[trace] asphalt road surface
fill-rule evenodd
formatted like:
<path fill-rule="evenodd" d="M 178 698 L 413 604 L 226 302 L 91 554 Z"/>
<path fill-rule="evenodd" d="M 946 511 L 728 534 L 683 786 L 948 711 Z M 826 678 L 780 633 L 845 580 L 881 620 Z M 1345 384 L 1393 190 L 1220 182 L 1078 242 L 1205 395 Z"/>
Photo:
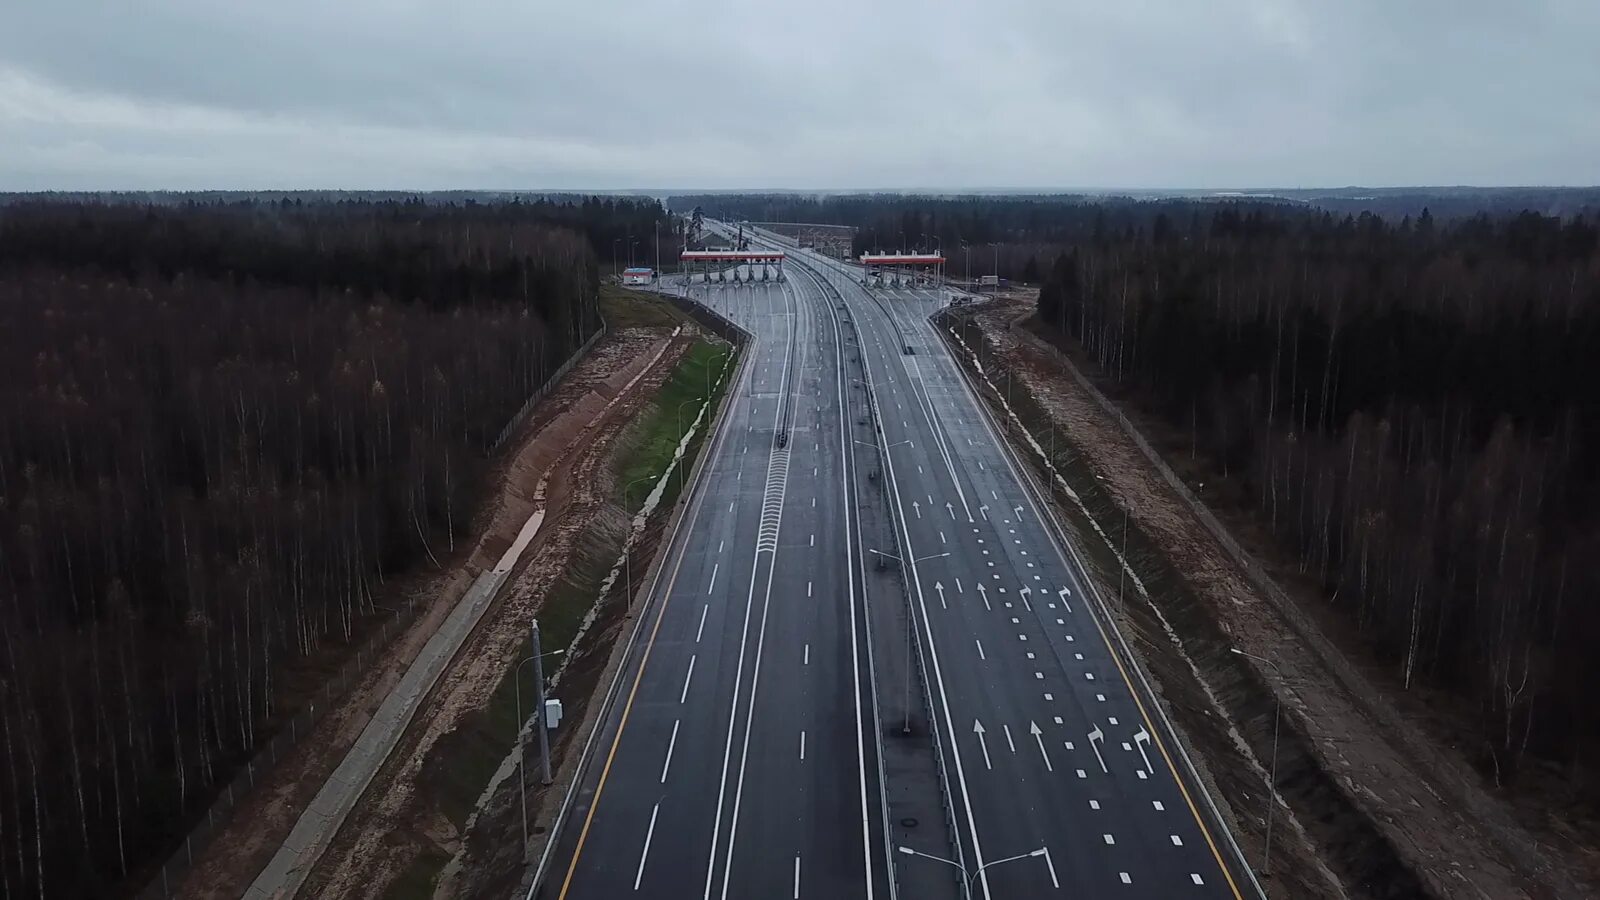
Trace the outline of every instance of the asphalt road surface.
<path fill-rule="evenodd" d="M 598 754 L 558 842 L 541 897 L 888 897 L 871 685 L 848 485 L 853 475 L 853 449 L 842 441 L 845 400 L 837 325 L 814 285 L 791 281 L 751 287 L 702 287 L 709 304 L 754 334 L 722 431 L 713 440 L 689 514 L 669 548 L 661 580 L 645 608 L 644 634 L 623 671 L 624 688 L 596 745 Z"/>
<path fill-rule="evenodd" d="M 857 267 L 823 261 L 790 246 L 787 281 L 763 286 L 695 286 L 696 297 L 756 335 L 683 526 L 674 537 L 585 780 L 554 849 L 542 897 L 923 897 L 930 872 L 953 898 L 965 870 L 974 897 L 1243 897 L 1259 893 L 1185 767 L 1165 720 L 1082 587 L 1084 582 L 928 318 L 944 300 L 939 290 L 863 289 Z M 938 745 L 953 840 L 932 828 L 913 838 L 889 821 L 883 776 L 884 728 L 865 602 L 873 551 L 904 560 L 903 603 L 908 603 Z M 856 497 L 886 490 L 897 541 L 880 549 L 863 540 Z M 877 442 L 853 437 L 876 404 Z"/>

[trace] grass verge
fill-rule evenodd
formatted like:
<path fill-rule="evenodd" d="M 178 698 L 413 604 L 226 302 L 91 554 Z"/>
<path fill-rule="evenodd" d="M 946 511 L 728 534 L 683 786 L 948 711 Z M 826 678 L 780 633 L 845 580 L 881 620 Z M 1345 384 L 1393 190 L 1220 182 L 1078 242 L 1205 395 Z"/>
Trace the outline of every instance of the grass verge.
<path fill-rule="evenodd" d="M 513 667 L 502 675 L 487 704 L 465 717 L 459 727 L 439 739 L 424 765 L 423 789 L 430 803 L 458 829 L 463 829 L 484 789 L 505 758 L 509 742 L 514 740 L 521 716 L 531 715 L 532 685 L 530 666 Z M 686 352 L 641 417 L 615 465 L 621 487 L 627 479 L 642 479 L 630 499 L 629 516 L 643 504 L 649 482 L 667 469 L 679 440 L 679 407 L 686 427 L 700 404 L 689 402 L 704 397 L 710 384 L 714 411 L 726 388 L 721 376 L 732 371 L 735 348 L 720 342 L 699 340 Z M 550 588 L 539 610 L 542 652 L 569 647 L 600 593 L 602 582 L 621 553 L 627 525 L 622 515 L 595 515 L 574 544 L 574 552 L 559 580 Z M 432 886 L 449 858 L 429 852 L 414 860 L 388 897 L 428 896 L 415 891 Z M 631 319 L 620 317 L 609 307 L 605 314 L 613 326 L 631 327 L 666 310 L 673 324 L 683 319 L 675 309 L 648 294 L 611 301 L 629 304 Z M 657 509 L 670 509 L 685 480 L 674 477 Z M 704 426 L 686 450 L 685 464 L 695 460 L 706 437 Z M 516 659 L 525 660 L 532 654 L 531 639 L 524 642 Z M 556 660 L 546 659 L 546 673 L 554 670 Z M 517 677 L 523 689 L 518 710 Z M 648 562 L 636 560 L 636 574 Z M 648 325 L 660 326 L 660 319 L 649 319 Z M 536 764 L 530 747 L 530 769 Z M 613 288 L 615 294 L 636 294 Z"/>
<path fill-rule="evenodd" d="M 684 429 L 688 427 L 701 404 L 693 401 L 702 400 L 710 392 L 710 412 L 716 409 L 727 386 L 724 376 L 732 371 L 734 349 L 726 343 L 699 340 L 688 350 L 653 402 L 649 413 L 641 422 L 627 453 L 618 461 L 617 478 L 626 510 L 632 515 L 641 508 L 652 484 L 670 465 Z M 686 479 L 675 476 L 664 491 L 661 507 L 668 507 L 674 502 Z M 693 460 L 704 440 L 710 417 L 711 412 L 686 451 L 685 460 Z"/>

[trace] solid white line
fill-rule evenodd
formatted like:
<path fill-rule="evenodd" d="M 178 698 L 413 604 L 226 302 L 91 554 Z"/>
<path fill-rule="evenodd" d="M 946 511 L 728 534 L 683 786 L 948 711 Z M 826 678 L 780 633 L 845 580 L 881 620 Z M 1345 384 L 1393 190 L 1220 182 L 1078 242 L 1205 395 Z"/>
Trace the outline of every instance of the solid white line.
<path fill-rule="evenodd" d="M 659 802 L 654 807 L 641 854 L 634 884 L 634 891 L 639 890 L 644 869 L 647 859 L 654 828 L 659 810 Z"/>
<path fill-rule="evenodd" d="M 727 897 L 751 732 L 751 726 L 760 674 L 760 663 L 764 648 L 764 637 L 776 565 L 776 549 L 769 564 L 754 661 L 752 667 L 752 683 L 746 711 L 745 732 L 731 814 L 729 837 L 722 876 L 723 880 L 722 898 Z M 704 900 L 710 900 L 717 875 L 715 861 L 735 731 L 738 721 L 737 707 L 750 620 L 754 610 L 753 601 L 759 568 L 753 565 L 748 595 L 745 622 L 730 709 L 729 725 L 721 774 L 704 895 Z M 776 532 L 781 533 L 783 492 L 780 491 Z M 782 383 L 786 386 L 790 358 L 786 353 Z M 774 429 L 779 424 L 782 404 L 774 410 Z M 769 456 L 769 480 L 773 470 Z M 785 465 L 782 476 L 786 481 L 787 469 Z M 789 319 L 789 328 L 794 328 L 793 320 Z"/>
<path fill-rule="evenodd" d="M 709 608 L 709 604 L 705 604 L 703 607 L 702 614 L 699 624 L 696 637 L 696 643 L 700 642 L 703 632 Z"/>
<path fill-rule="evenodd" d="M 854 694 L 862 836 L 865 871 L 866 898 L 872 900 L 874 893 L 873 860 L 868 793 L 865 735 L 861 698 L 862 688 L 860 668 L 861 639 L 858 634 L 856 582 L 854 577 L 847 577 L 850 616 L 852 677 Z M 860 538 L 859 520 L 855 525 L 855 535 L 851 535 L 851 517 L 848 512 L 852 505 L 850 475 L 855 469 L 854 444 L 841 440 L 840 449 L 841 464 L 839 485 L 846 511 L 845 522 L 846 574 L 854 570 L 855 544 Z M 836 392 L 840 435 L 848 434 L 847 380 L 845 376 L 844 340 L 837 313 L 830 311 L 835 337 Z M 889 879 L 889 894 L 892 899 L 896 895 L 892 873 Z M 882 811 L 887 825 L 887 800 L 883 799 Z M 798 898 L 798 858 L 797 854 L 796 892 Z M 876 717 L 876 694 L 874 689 L 874 713 Z M 878 764 L 880 777 L 882 763 L 880 757 Z M 870 644 L 867 649 L 870 666 Z"/>
<path fill-rule="evenodd" d="M 707 590 L 708 595 L 713 591 L 718 570 L 720 563 L 714 563 L 713 570 Z"/>
<path fill-rule="evenodd" d="M 796 900 L 800 897 L 800 873 L 801 857 L 797 853 L 795 857 L 794 868 L 793 897 Z"/>
<path fill-rule="evenodd" d="M 680 697 L 680 704 L 684 703 L 692 678 L 696 657 L 695 655 L 691 655 L 691 657 Z"/>
<path fill-rule="evenodd" d="M 974 853 L 973 865 L 977 869 L 985 900 L 992 900 L 987 879 L 982 873 L 983 856 L 968 786 L 965 781 L 963 759 L 954 738 L 956 734 L 948 704 L 948 693 L 942 678 L 942 671 L 921 584 L 918 568 L 914 562 L 909 566 L 921 614 L 923 630 L 927 638 L 929 654 L 940 695 L 940 710 L 943 716 L 947 733 L 951 736 L 950 749 L 955 765 L 957 782 L 960 787 L 968 830 Z M 915 551 L 903 512 L 904 506 L 898 488 L 898 481 L 894 473 L 892 453 L 884 456 L 895 504 L 901 509 L 900 523 L 908 559 L 916 560 Z M 868 386 L 872 390 L 871 369 L 867 367 Z M 958 836 L 958 857 L 963 856 L 960 849 Z"/>
<path fill-rule="evenodd" d="M 680 720 L 675 720 L 674 726 L 667 750 L 663 767 L 660 779 L 660 783 L 665 783 L 669 771 L 676 739 L 679 730 Z"/>

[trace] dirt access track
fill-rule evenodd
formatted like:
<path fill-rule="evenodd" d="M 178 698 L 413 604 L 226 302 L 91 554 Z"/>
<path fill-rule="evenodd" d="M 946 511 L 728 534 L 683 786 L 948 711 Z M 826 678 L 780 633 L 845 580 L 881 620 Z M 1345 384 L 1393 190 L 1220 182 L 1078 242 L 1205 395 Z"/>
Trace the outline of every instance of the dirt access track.
<path fill-rule="evenodd" d="M 1273 746 L 1275 702 L 1283 704 L 1273 854 L 1277 876 L 1262 882 L 1271 897 L 1326 895 L 1358 897 L 1572 898 L 1597 896 L 1595 850 L 1546 815 L 1547 828 L 1530 822 L 1505 795 L 1490 790 L 1457 750 L 1425 729 L 1383 673 L 1342 652 L 1333 637 L 1345 638 L 1265 535 L 1229 510 L 1226 527 L 1145 440 L 1163 426 L 1107 399 L 1081 365 L 1033 330 L 1031 296 L 986 302 L 955 314 L 956 330 L 997 389 L 989 391 L 992 405 L 1014 389 L 1013 407 L 1038 414 L 1027 426 L 1041 444 L 1052 437 L 1066 446 L 1070 465 L 1087 466 L 1092 489 L 1110 499 L 1095 515 L 1138 570 L 1141 561 L 1118 530 L 1126 525 L 1196 601 L 1179 610 L 1153 588 L 1151 602 L 1172 644 L 1212 701 L 1208 710 L 1175 710 L 1177 717 L 1232 736 L 1208 746 L 1186 727 L 1240 826 L 1241 840 L 1257 865 L 1260 860 L 1266 772 Z M 1168 693 L 1161 660 L 1146 660 Z M 1243 772 L 1229 756 L 1238 752 L 1249 757 Z M 1309 878 L 1307 862 L 1332 878 Z M 1231 652 L 1235 649 L 1271 661 L 1265 664 Z M 1217 716 L 1228 719 L 1219 729 L 1206 723 Z"/>
<path fill-rule="evenodd" d="M 444 559 L 444 567 L 395 590 L 422 594 L 419 614 L 347 696 L 244 803 L 195 864 L 176 896 L 198 900 L 237 899 L 275 852 L 304 809 L 356 739 L 375 710 L 474 579 L 505 554 L 532 513 L 543 505 L 545 522 L 475 631 L 467 638 L 301 890 L 302 897 L 379 897 L 425 844 L 450 843 L 454 826 L 441 815 L 423 823 L 407 817 L 428 752 L 470 712 L 483 706 L 522 647 L 543 591 L 559 575 L 584 516 L 595 508 L 606 486 L 597 475 L 618 436 L 665 380 L 698 336 L 691 321 L 673 314 L 640 326 L 614 327 L 534 410 L 506 457 L 491 475 L 485 503 L 473 529 L 477 541 Z"/>

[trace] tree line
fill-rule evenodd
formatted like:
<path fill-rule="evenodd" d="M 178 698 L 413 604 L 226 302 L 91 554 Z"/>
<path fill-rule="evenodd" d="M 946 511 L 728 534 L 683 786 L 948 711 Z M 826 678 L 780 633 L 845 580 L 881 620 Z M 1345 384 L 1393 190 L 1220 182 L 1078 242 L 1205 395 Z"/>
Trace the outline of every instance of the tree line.
<path fill-rule="evenodd" d="M 1593 648 L 1600 637 L 1600 519 L 1595 510 L 1600 488 L 1600 229 L 1582 217 L 1478 216 L 1437 223 L 1428 212 L 1401 221 L 1241 207 L 1216 209 L 1078 243 L 1053 261 L 1037 302 L 1040 319 L 1073 338 L 1111 378 L 1137 386 L 1229 478 L 1244 479 L 1263 519 L 1407 687 L 1423 682 L 1454 693 L 1476 714 L 1478 763 L 1499 784 L 1513 781 L 1531 753 L 1575 767 L 1590 758 L 1600 713 L 1589 694 L 1600 675 Z"/>
<path fill-rule="evenodd" d="M 531 393 L 599 327 L 597 243 L 666 218 L 654 202 L 588 200 L 576 203 L 441 204 L 416 202 L 20 203 L 0 208 L 0 668 L 0 897 L 106 896 L 142 864 L 165 856 L 188 822 L 292 708 L 284 674 L 294 663 L 351 646 L 378 616 L 384 582 L 411 567 L 435 565 L 462 541 L 480 498 L 492 440 Z"/>
<path fill-rule="evenodd" d="M 1600 190 L 1592 188 L 1356 188 L 1327 190 L 1292 189 L 1251 196 L 1132 197 L 1071 194 L 973 194 L 927 195 L 884 193 L 830 194 L 779 193 L 686 195 L 670 197 L 669 206 L 681 211 L 699 207 L 708 217 L 766 222 L 789 222 L 854 226 L 853 253 L 941 249 L 948 259 L 947 272 L 956 279 L 989 274 L 1038 285 L 1061 247 L 1153 230 L 1161 220 L 1166 227 L 1196 228 L 1194 220 L 1220 208 L 1285 217 L 1378 213 L 1398 220 L 1431 206 L 1430 217 L 1453 221 L 1483 214 L 1513 214 L 1524 209 L 1567 217 L 1600 215 Z"/>

